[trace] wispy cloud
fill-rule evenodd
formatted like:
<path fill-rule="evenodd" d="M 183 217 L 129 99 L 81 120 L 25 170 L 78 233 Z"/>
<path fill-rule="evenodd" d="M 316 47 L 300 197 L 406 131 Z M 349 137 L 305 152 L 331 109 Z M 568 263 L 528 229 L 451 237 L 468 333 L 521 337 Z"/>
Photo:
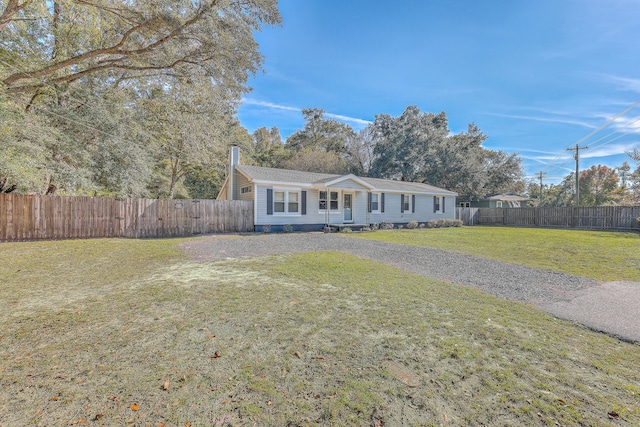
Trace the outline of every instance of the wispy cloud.
<path fill-rule="evenodd" d="M 640 93 L 640 79 L 623 77 L 610 75 L 602 75 L 608 82 L 613 84 L 617 86 L 621 90 L 626 90 L 634 92 Z"/>
<path fill-rule="evenodd" d="M 285 110 L 290 111 L 301 112 L 300 108 L 282 105 L 264 101 L 257 100 L 249 98 L 244 99 L 244 104 L 251 105 L 260 106 L 275 109 Z"/>
<path fill-rule="evenodd" d="M 523 115 L 517 115 L 497 113 L 485 113 L 488 115 L 500 117 L 534 121 L 547 122 L 577 125 L 592 129 L 597 127 L 589 123 L 571 118 L 562 117 L 556 116 L 545 116 Z"/>
<path fill-rule="evenodd" d="M 581 158 L 594 158 L 614 156 L 623 154 L 626 152 L 632 152 L 634 147 L 638 147 L 638 142 L 632 142 L 634 143 L 614 144 L 599 147 L 597 146 L 592 149 L 588 149 L 581 152 Z"/>
<path fill-rule="evenodd" d="M 248 98 L 243 101 L 247 105 L 252 105 L 287 111 L 293 111 L 301 113 L 302 109 L 301 108 L 278 104 L 270 102 Z M 355 124 L 359 126 L 366 126 L 372 122 L 367 120 L 326 112 L 325 111 L 325 116 L 341 121 Z"/>
<path fill-rule="evenodd" d="M 365 120 L 364 119 L 354 118 L 342 115 L 334 114 L 330 113 L 326 113 L 326 116 L 333 118 L 337 120 L 353 123 L 365 126 L 373 122 Z"/>

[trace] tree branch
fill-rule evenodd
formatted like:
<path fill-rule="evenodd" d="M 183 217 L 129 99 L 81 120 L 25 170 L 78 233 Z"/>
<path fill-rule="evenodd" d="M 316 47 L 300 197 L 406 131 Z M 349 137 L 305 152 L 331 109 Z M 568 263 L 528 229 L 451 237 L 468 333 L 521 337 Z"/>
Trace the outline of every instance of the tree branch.
<path fill-rule="evenodd" d="M 9 23 L 13 20 L 13 16 L 19 12 L 27 6 L 32 0 L 25 0 L 21 5 L 18 0 L 8 0 L 7 6 L 0 16 L 0 31 L 4 30 Z"/>

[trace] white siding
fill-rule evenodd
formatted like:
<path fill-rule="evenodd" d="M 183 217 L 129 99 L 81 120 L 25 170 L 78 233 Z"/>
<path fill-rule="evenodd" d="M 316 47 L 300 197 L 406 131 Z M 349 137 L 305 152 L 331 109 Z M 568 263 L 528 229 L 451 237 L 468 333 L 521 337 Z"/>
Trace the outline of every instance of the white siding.
<path fill-rule="evenodd" d="M 385 193 L 385 212 L 375 213 L 368 213 L 368 191 L 355 191 L 345 190 L 353 194 L 353 224 L 365 224 L 386 222 L 397 223 L 407 223 L 413 220 L 423 223 L 436 219 L 455 219 L 455 197 L 445 197 L 445 212 L 433 212 L 433 195 L 415 195 L 416 204 L 414 213 L 410 211 L 401 213 L 401 193 Z M 251 195 L 256 198 L 256 225 L 283 225 L 287 224 L 298 225 L 308 224 L 313 225 L 327 223 L 327 213 L 319 210 L 319 190 L 299 188 L 300 191 L 306 191 L 306 215 L 267 215 L 267 189 L 273 187 L 262 185 L 256 185 L 257 191 Z M 330 188 L 326 191 L 339 191 L 339 210 L 330 212 L 328 219 L 330 224 L 344 224 L 343 197 L 343 190 L 336 188 Z M 403 193 L 410 198 L 412 193 Z"/>
<path fill-rule="evenodd" d="M 361 185 L 354 181 L 350 180 L 345 180 L 331 186 L 327 188 L 338 189 L 347 189 L 363 191 L 367 191 L 367 188 Z"/>

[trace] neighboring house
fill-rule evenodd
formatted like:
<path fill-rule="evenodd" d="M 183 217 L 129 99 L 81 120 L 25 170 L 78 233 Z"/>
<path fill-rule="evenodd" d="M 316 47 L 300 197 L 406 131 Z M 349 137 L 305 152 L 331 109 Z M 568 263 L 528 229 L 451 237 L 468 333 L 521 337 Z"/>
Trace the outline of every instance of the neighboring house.
<path fill-rule="evenodd" d="M 478 201 L 466 202 L 462 202 L 459 204 L 463 207 L 486 208 L 514 208 L 527 207 L 527 204 L 530 199 L 521 196 L 515 193 L 508 192 L 510 193 L 506 193 L 488 196 Z"/>
<path fill-rule="evenodd" d="M 273 231 L 281 231 L 285 225 L 291 225 L 294 230 L 306 231 L 321 230 L 327 225 L 339 227 L 350 226 L 357 228 L 377 223 L 405 224 L 413 220 L 423 223 L 436 219 L 455 219 L 455 199 L 457 193 L 420 183 L 358 177 L 352 174 L 344 175 L 305 172 L 253 166 L 241 165 L 239 147 L 232 147 L 230 171 L 217 198 L 219 200 L 251 200 L 254 204 L 254 222 L 256 231 L 261 232 L 268 226 Z"/>

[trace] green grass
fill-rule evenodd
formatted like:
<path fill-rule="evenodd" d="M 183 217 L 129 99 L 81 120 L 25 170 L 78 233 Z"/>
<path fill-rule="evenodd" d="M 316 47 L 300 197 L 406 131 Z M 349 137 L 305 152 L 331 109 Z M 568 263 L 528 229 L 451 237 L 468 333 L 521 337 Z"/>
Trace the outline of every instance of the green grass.
<path fill-rule="evenodd" d="M 467 254 L 592 278 L 597 280 L 608 281 L 623 280 L 640 281 L 640 234 L 636 233 L 548 229 L 474 226 L 473 227 L 409 230 L 378 231 L 374 233 L 360 233 L 348 235 L 360 238 L 394 243 L 428 247 Z"/>
<path fill-rule="evenodd" d="M 0 322 L 0 425 L 81 425 L 101 415 L 99 423 L 107 425 L 297 425 L 324 426 L 399 425 L 640 425 L 640 348 L 554 318 L 528 306 L 494 298 L 473 289 L 447 284 L 340 252 L 321 252 L 200 264 L 186 259 L 176 248 L 177 241 L 89 240 L 79 241 L 1 244 L 0 255 L 6 261 L 0 269 Z M 388 363 L 406 370 L 418 383 L 414 388 L 403 383 Z"/>

